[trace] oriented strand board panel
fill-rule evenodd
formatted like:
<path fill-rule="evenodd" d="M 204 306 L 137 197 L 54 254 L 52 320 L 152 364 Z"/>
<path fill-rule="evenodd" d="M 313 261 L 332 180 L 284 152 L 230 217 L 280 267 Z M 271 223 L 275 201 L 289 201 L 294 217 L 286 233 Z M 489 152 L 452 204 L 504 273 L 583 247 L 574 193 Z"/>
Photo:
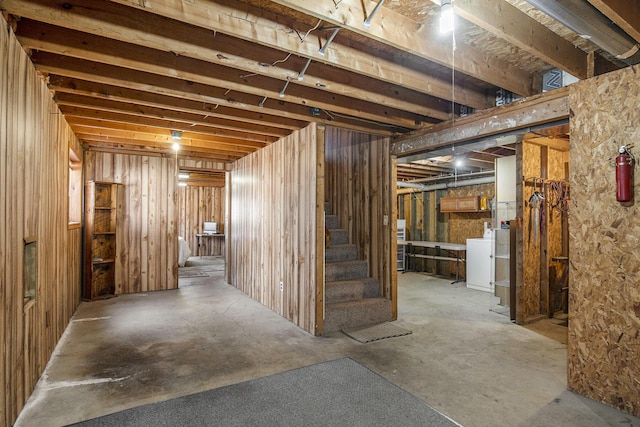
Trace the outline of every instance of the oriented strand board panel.
<path fill-rule="evenodd" d="M 185 239 L 189 246 L 192 256 L 200 255 L 205 256 L 224 255 L 224 238 L 203 238 L 199 254 L 198 250 L 198 240 L 195 234 L 203 232 L 203 225 L 205 221 L 218 222 L 218 231 L 224 233 L 225 191 L 224 187 L 210 187 L 189 186 L 178 188 L 178 207 L 179 235 Z"/>
<path fill-rule="evenodd" d="M 326 130 L 325 199 L 329 204 L 333 214 L 338 215 L 341 228 L 347 229 L 350 243 L 357 245 L 359 258 L 368 262 L 370 276 L 379 280 L 383 297 L 391 298 L 395 286 L 392 271 L 396 271 L 396 262 L 395 255 L 392 251 L 392 242 L 396 239 L 392 223 L 395 219 L 393 211 L 395 181 L 392 175 L 392 164 L 389 138 L 334 128 L 329 126 Z"/>
<path fill-rule="evenodd" d="M 640 240 L 640 173 L 635 165 L 634 203 L 625 205 L 616 201 L 615 169 L 612 160 L 617 154 L 617 145 L 636 144 L 640 139 L 640 77 L 636 68 L 631 67 L 578 83 L 571 87 L 570 105 L 573 116 L 571 120 L 571 157 L 570 161 L 571 211 L 569 219 L 570 245 L 570 310 L 568 356 L 568 384 L 570 389 L 640 417 Z M 640 148 L 634 150 L 637 159 Z"/>
<path fill-rule="evenodd" d="M 68 227 L 68 201 L 69 147 L 81 155 L 82 149 L 54 103 L 46 86 L 39 77 L 4 19 L 0 18 L 0 291 L 0 339 L 3 355 L 0 371 L 0 425 L 13 425 L 46 365 L 54 348 L 80 301 L 81 277 L 81 229 Z M 33 266 L 35 273 L 35 299 L 24 300 L 24 247 L 26 242 L 35 242 L 37 262 Z"/>
<path fill-rule="evenodd" d="M 175 289 L 178 285 L 178 238 L 177 183 L 175 159 L 134 155 L 107 153 L 90 151 L 85 154 L 85 181 L 89 180 L 120 183 L 124 186 L 124 195 L 122 202 L 122 218 L 118 224 L 117 243 L 118 253 L 116 269 L 116 294 Z"/>
<path fill-rule="evenodd" d="M 323 296 L 315 292 L 323 287 L 323 283 L 318 281 L 317 272 L 324 262 L 324 229 L 316 225 L 324 220 L 318 213 L 317 187 L 321 174 L 321 161 L 318 157 L 318 127 L 311 125 L 235 162 L 230 179 L 230 219 L 228 228 L 225 232 L 230 249 L 227 264 L 231 279 L 231 284 L 311 334 L 322 333 L 316 318 L 317 311 L 316 299 Z"/>

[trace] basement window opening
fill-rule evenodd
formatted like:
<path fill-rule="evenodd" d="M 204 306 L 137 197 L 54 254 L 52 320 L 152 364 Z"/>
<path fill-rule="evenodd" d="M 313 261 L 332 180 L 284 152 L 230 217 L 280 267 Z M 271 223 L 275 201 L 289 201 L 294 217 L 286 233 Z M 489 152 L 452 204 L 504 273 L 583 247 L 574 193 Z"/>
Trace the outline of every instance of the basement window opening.
<path fill-rule="evenodd" d="M 70 148 L 69 153 L 69 216 L 68 223 L 70 228 L 80 227 L 82 219 L 82 163 L 78 155 Z"/>
<path fill-rule="evenodd" d="M 36 238 L 26 238 L 24 242 L 23 273 L 24 303 L 25 304 L 36 299 L 37 281 L 37 242 Z"/>

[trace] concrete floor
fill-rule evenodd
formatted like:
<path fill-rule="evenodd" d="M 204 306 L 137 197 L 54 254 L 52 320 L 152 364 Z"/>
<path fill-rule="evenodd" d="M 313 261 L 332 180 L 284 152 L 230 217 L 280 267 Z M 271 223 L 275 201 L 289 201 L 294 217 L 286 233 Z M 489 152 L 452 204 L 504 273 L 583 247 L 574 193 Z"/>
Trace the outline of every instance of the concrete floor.
<path fill-rule="evenodd" d="M 325 337 L 313 337 L 223 281 L 223 260 L 217 257 L 211 267 L 199 266 L 181 270 L 180 290 L 120 296 L 111 300 L 81 303 L 16 426 L 58 426 L 96 417 L 128 408 L 210 389 L 346 356 L 351 357 L 465 426 L 640 426 L 639 419 L 566 391 L 566 345 L 528 329 L 512 324 L 505 316 L 489 311 L 489 294 L 464 288 L 464 283 L 451 285 L 450 281 L 416 273 L 399 274 L 399 312 L 398 325 L 413 331 L 411 335 L 362 344 L 338 332 Z"/>

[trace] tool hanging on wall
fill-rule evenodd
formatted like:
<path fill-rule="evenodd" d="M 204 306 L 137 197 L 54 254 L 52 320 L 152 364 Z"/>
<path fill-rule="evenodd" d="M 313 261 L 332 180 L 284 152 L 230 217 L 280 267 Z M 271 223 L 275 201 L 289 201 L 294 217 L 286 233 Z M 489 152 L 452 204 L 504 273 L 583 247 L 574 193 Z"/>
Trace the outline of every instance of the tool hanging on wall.
<path fill-rule="evenodd" d="M 569 184 L 563 181 L 550 180 L 545 183 L 548 189 L 547 196 L 547 201 L 549 205 L 550 209 L 554 209 L 560 212 L 568 212 L 569 208 Z"/>
<path fill-rule="evenodd" d="M 633 170 L 635 162 L 634 158 L 628 150 L 626 145 L 618 147 L 618 155 L 615 159 L 616 171 L 616 198 L 618 202 L 630 202 L 633 198 Z"/>
<path fill-rule="evenodd" d="M 544 195 L 538 191 L 537 187 L 537 183 L 538 179 L 534 177 L 534 192 L 528 200 L 529 206 L 532 210 L 531 215 L 531 227 L 533 234 L 534 245 L 537 246 L 539 238 L 539 234 L 541 225 L 541 212 L 544 200 Z M 541 187 L 543 184 L 541 181 Z"/>

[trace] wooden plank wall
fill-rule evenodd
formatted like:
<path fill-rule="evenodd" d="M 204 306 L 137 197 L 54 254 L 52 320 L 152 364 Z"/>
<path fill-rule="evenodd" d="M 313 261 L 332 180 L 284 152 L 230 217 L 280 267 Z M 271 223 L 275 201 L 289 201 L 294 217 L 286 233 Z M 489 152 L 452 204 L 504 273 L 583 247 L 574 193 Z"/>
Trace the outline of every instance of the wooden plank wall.
<path fill-rule="evenodd" d="M 81 228 L 68 226 L 68 204 L 69 147 L 81 154 L 80 145 L 54 103 L 46 86 L 38 76 L 4 19 L 0 19 L 0 170 L 0 290 L 0 339 L 2 343 L 3 357 L 0 367 L 0 382 L 2 386 L 0 409 L 0 425 L 12 425 L 30 395 L 52 352 L 80 301 L 81 277 Z M 25 238 L 37 240 L 37 267 L 36 298 L 25 304 L 23 286 L 23 255 Z"/>
<path fill-rule="evenodd" d="M 534 191 L 532 177 L 541 178 L 552 180 L 565 180 L 565 165 L 568 160 L 568 153 L 531 143 L 522 142 L 523 159 L 522 166 L 525 181 L 522 186 L 524 207 L 523 214 L 523 278 L 522 287 L 523 299 L 522 314 L 524 323 L 539 318 L 541 314 L 547 314 L 549 310 L 549 297 L 548 288 L 549 282 L 548 267 L 552 264 L 551 257 L 562 255 L 562 217 L 558 211 L 549 209 L 549 203 L 544 203 L 542 207 L 543 226 L 536 243 L 534 239 L 532 216 L 532 209 L 528 202 Z M 538 180 L 537 187 L 538 191 L 542 192 L 542 186 Z M 554 263 L 558 269 L 562 269 L 562 264 Z"/>
<path fill-rule="evenodd" d="M 396 240 L 392 223 L 396 218 L 392 215 L 395 210 L 395 179 L 390 151 L 390 142 L 388 138 L 365 134 L 327 126 L 325 140 L 325 197 L 333 213 L 338 215 L 341 228 L 348 230 L 350 242 L 357 245 L 359 258 L 368 261 L 370 276 L 379 280 L 383 296 L 390 298 L 394 294 L 396 266 L 395 253 L 392 253 L 392 241 Z"/>
<path fill-rule="evenodd" d="M 324 219 L 317 217 L 317 190 L 319 172 L 318 159 L 318 128 L 313 124 L 235 162 L 230 179 L 230 220 L 227 243 L 230 247 L 230 254 L 227 260 L 232 285 L 310 333 L 316 334 L 316 307 L 317 289 L 324 285 L 318 282 L 317 272 L 324 260 L 323 245 L 317 242 L 324 242 L 324 231 L 316 225 Z M 284 287 L 280 291 L 280 281 Z"/>
<path fill-rule="evenodd" d="M 218 222 L 218 232 L 224 232 L 225 192 L 224 187 L 214 187 L 188 186 L 178 188 L 178 213 L 179 221 L 178 234 L 186 240 L 189 245 L 192 257 L 198 255 L 198 240 L 195 234 L 203 232 L 203 222 L 208 221 Z M 205 256 L 218 255 L 224 255 L 224 238 L 204 238 L 202 241 L 201 255 Z"/>
<path fill-rule="evenodd" d="M 570 125 L 571 139 L 570 177 L 571 191 L 571 210 L 569 220 L 570 244 L 570 309 L 568 356 L 568 384 L 570 389 L 640 417 L 640 362 L 640 257 L 638 252 L 640 231 L 640 174 L 638 165 L 635 166 L 634 202 L 624 205 L 615 200 L 616 185 L 613 161 L 619 145 L 633 144 L 632 153 L 639 159 L 640 121 L 640 78 L 636 67 L 624 69 L 571 85 L 570 106 L 573 113 Z"/>
<path fill-rule="evenodd" d="M 175 289 L 178 285 L 177 275 L 178 271 L 178 218 L 176 189 L 177 183 L 175 159 L 156 157 L 88 151 L 85 155 L 85 181 L 91 180 L 120 183 L 124 185 L 124 199 L 122 203 L 123 218 L 119 218 L 117 240 L 116 294 Z"/>

